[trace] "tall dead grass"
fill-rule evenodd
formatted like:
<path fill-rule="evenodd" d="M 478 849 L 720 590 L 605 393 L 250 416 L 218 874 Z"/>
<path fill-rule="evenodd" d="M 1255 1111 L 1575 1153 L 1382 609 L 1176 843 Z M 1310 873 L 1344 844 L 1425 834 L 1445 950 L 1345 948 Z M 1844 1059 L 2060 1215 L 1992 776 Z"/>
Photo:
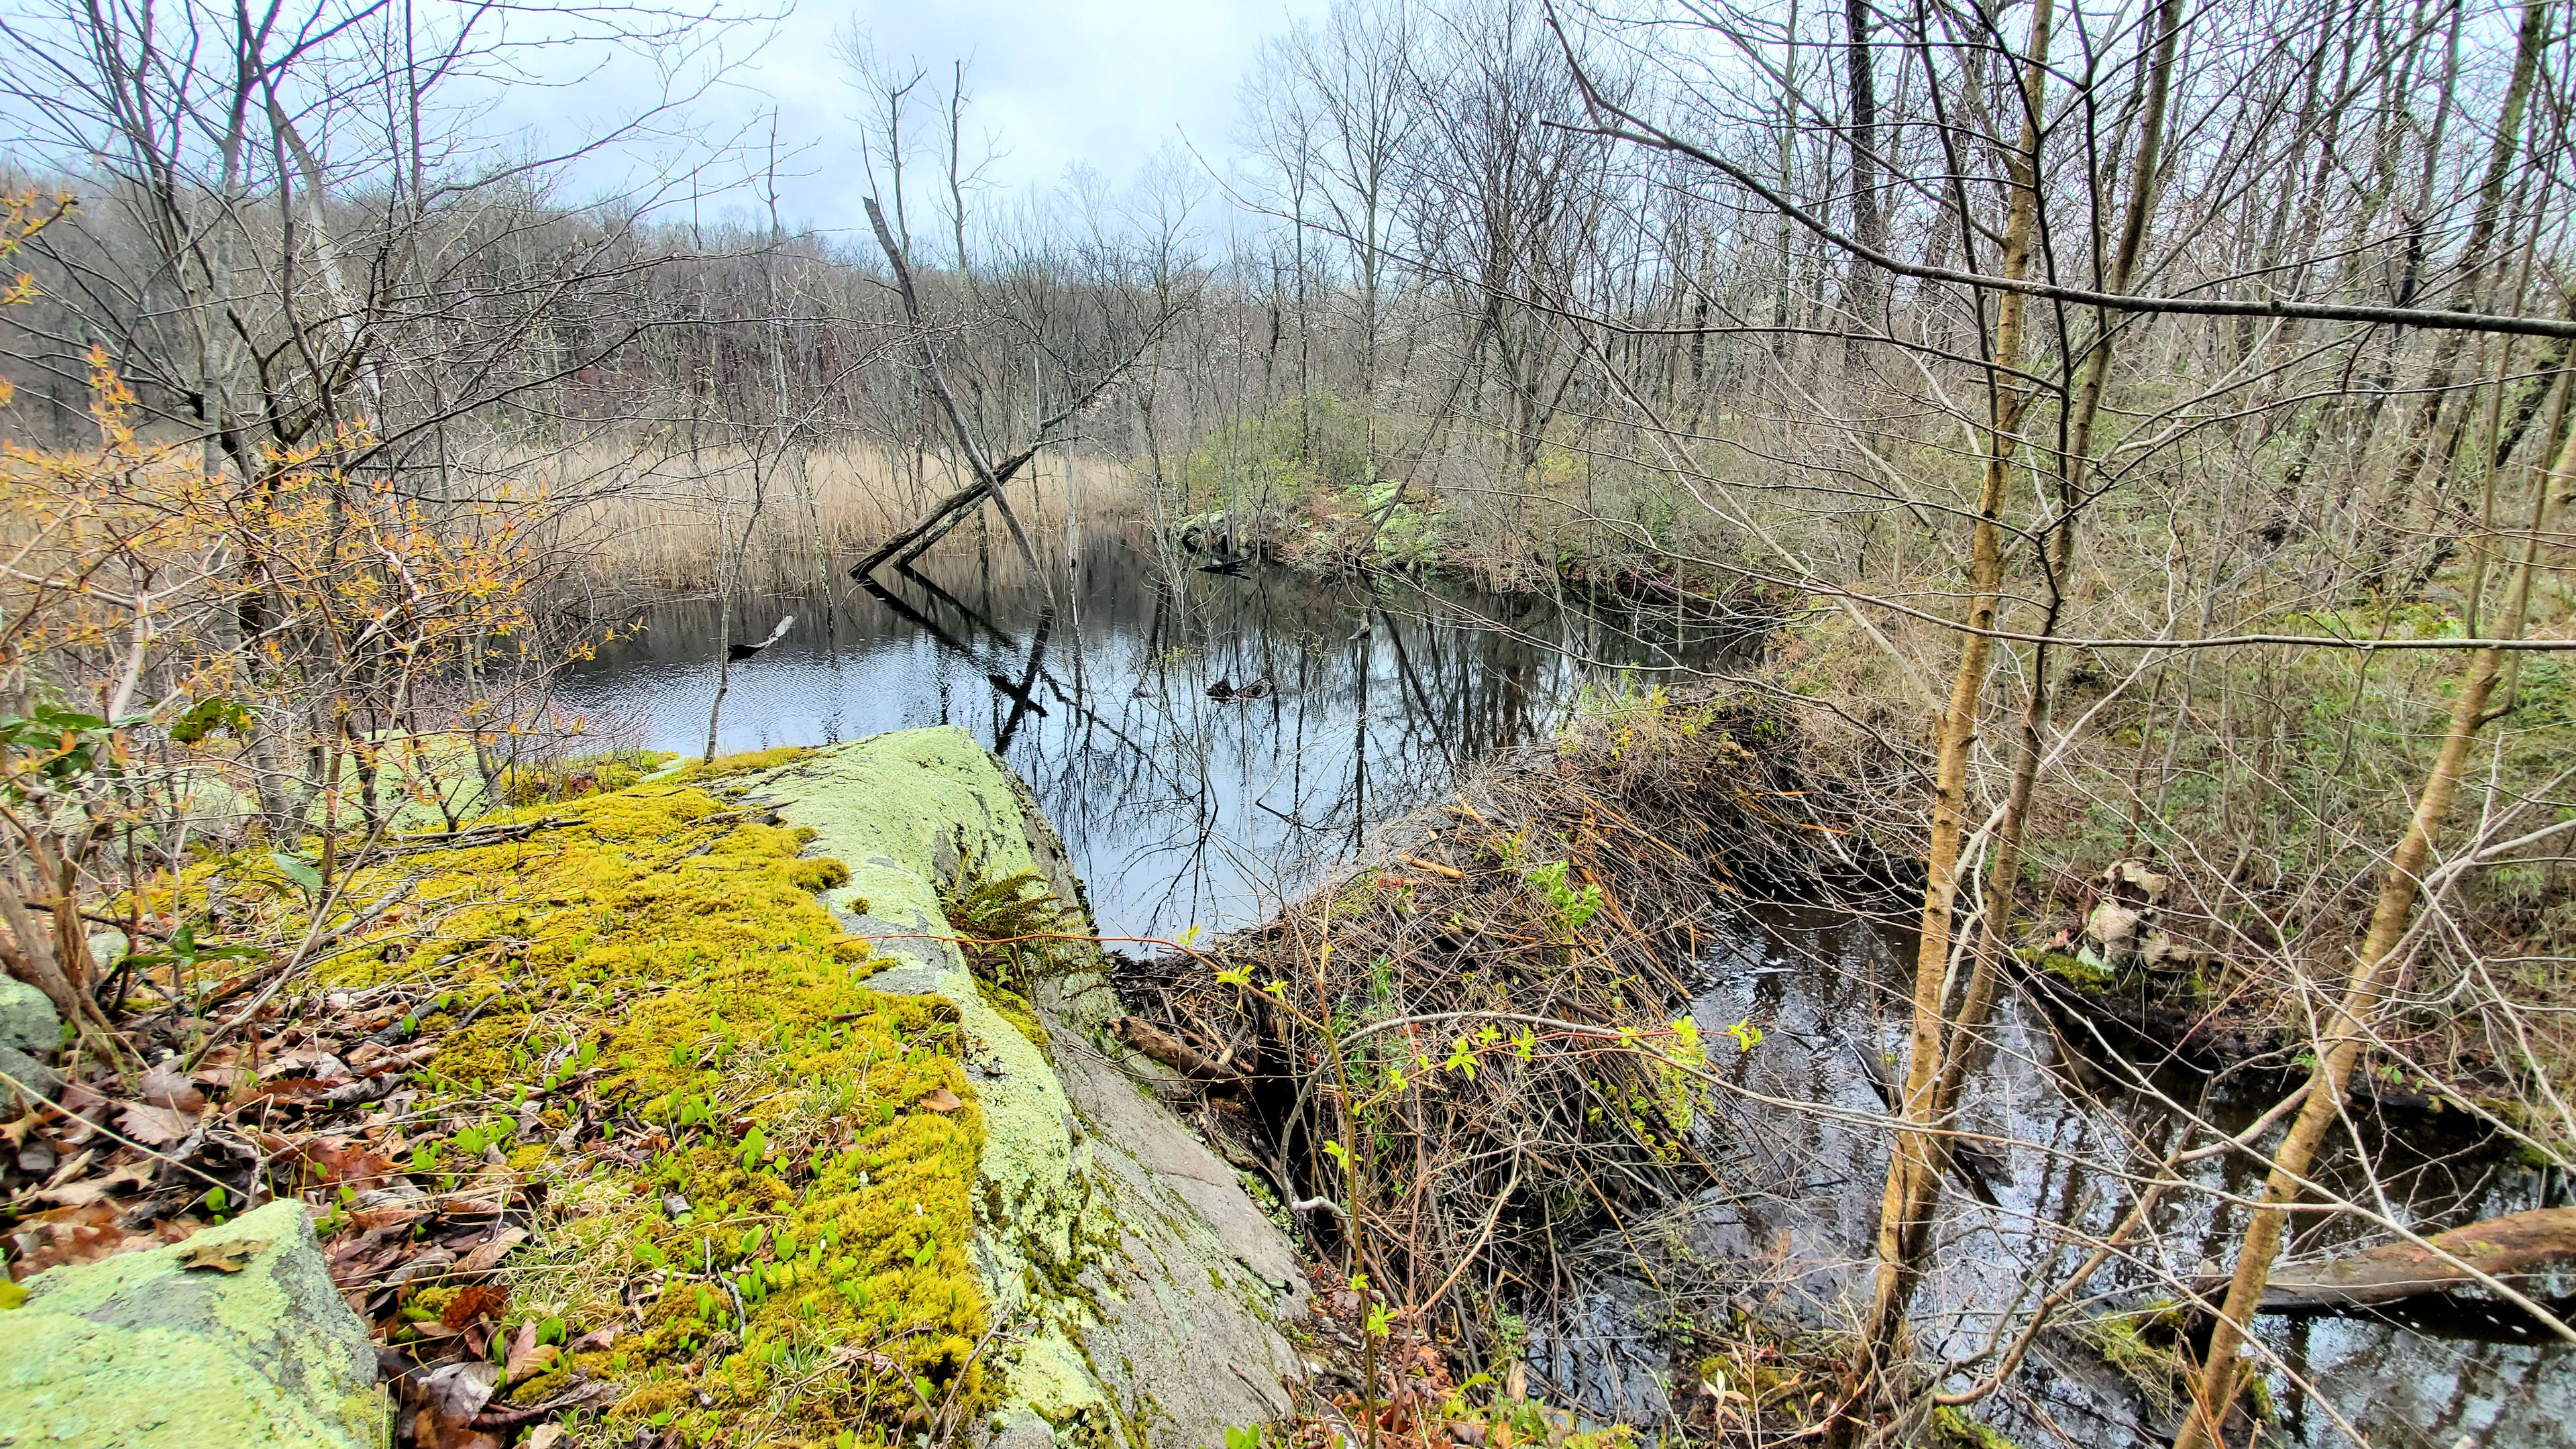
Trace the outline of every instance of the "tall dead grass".
<path fill-rule="evenodd" d="M 765 469 L 743 450 L 702 449 L 655 455 L 563 454 L 530 468 L 531 480 L 566 501 L 556 523 L 555 545 L 571 576 L 563 582 L 600 594 L 705 592 L 714 588 L 739 547 L 738 589 L 777 590 L 803 586 L 838 574 L 850 556 L 866 552 L 964 483 L 960 472 L 935 454 L 920 460 L 870 445 L 844 445 L 807 452 Z M 1051 454 L 1014 480 L 1010 501 L 1043 553 L 1076 546 L 1084 531 L 1133 520 L 1145 507 L 1134 478 L 1122 464 L 1105 458 Z M 980 546 L 1010 553 L 1006 530 L 990 511 L 949 533 L 933 554 L 970 553 Z"/>

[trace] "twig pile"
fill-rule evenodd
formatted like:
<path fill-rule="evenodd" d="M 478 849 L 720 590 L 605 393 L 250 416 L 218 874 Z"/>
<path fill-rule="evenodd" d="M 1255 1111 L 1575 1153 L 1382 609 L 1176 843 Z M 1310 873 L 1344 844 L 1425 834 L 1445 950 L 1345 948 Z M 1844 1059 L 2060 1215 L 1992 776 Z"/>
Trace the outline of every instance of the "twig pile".
<path fill-rule="evenodd" d="M 1265 925 L 1224 939 L 1200 957 L 1146 963 L 1161 1021 L 1122 1022 L 1122 1037 L 1251 1110 L 1275 1181 L 1313 1225 L 1327 1228 L 1417 1332 L 1477 1345 L 1502 1305 L 1546 1298 L 1559 1284 L 1556 1248 L 1713 1182 L 1759 1189 L 1686 1069 L 1750 1046 L 1750 1032 L 1705 1043 L 1688 1017 L 1703 940 L 1733 897 L 1750 892 L 1866 892 L 1878 884 L 1799 785 L 1800 741 L 1781 715 L 1743 703 L 1678 705 L 1657 697 L 1587 723 L 1567 740 L 1503 757 L 1465 786 L 1454 803 L 1391 828 L 1358 866 Z"/>

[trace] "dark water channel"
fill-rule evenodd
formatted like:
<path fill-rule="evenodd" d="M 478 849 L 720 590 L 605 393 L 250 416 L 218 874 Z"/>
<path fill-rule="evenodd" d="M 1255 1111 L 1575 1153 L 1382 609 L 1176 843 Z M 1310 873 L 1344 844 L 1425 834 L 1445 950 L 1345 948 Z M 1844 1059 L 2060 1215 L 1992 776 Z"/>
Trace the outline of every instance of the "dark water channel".
<path fill-rule="evenodd" d="M 1668 1351 L 1683 1321 L 1724 1322 L 1727 1307 L 1755 1305 L 1809 1325 L 1841 1326 L 1835 1295 L 1864 1292 L 1886 1158 L 1884 1134 L 1861 1122 L 1881 1109 L 1854 1050 L 1901 1051 L 1914 945 L 1911 933 L 1837 912 L 1776 907 L 1739 922 L 1708 954 L 1709 984 L 1694 1009 L 1708 1039 L 1748 1017 L 1768 1034 L 1726 1069 L 1749 1092 L 1843 1109 L 1842 1118 L 1752 1106 L 1719 1109 L 1708 1129 L 1742 1167 L 1746 1191 L 1709 1194 L 1656 1220 L 1629 1223 L 1589 1245 L 1581 1305 L 1534 1332 L 1531 1361 L 1554 1393 L 1606 1417 L 1665 1423 L 1698 1385 Z M 1984 1205 L 1952 1182 L 1945 1193 L 1940 1259 L 1915 1302 L 1918 1347 L 1957 1362 L 1992 1344 L 1998 1312 L 2029 1305 L 2032 1269 L 2054 1264 L 2048 1283 L 2089 1254 L 2052 1225 L 2074 1223 L 2099 1241 L 2127 1205 L 2118 1170 L 2150 1167 L 2181 1143 L 2188 1110 L 2233 1135 L 2279 1099 L 2276 1080 L 2213 1094 L 2205 1077 L 2177 1069 L 2134 1091 L 2092 1066 L 2100 1043 L 2009 996 L 1997 1008 L 1994 1050 L 1966 1093 L 1961 1127 L 1999 1145 L 2009 1167 Z M 2514 1309 L 2467 1306 L 2409 1322 L 2323 1315 L 2261 1318 L 2259 1335 L 2281 1358 L 2267 1385 L 2279 1413 L 2260 1443 L 2410 1449 L 2484 1449 L 2576 1445 L 2576 1354 Z M 2179 1420 L 2179 1401 L 2159 1374 L 2122 1374 L 2080 1332 L 2044 1334 L 2010 1388 L 1972 1411 L 2023 1446 L 2164 1446 Z M 2369 1160 L 2392 1216 L 2422 1230 L 2571 1201 L 2568 1182 L 2441 1136 L 2376 1140 Z M 2214 1222 L 2210 1196 L 2173 1194 L 2135 1261 L 2109 1264 L 2056 1320 L 2075 1325 L 2173 1295 L 2150 1271 L 2232 1264 L 2236 1214 Z M 2239 1160 L 2183 1169 L 2187 1180 L 2253 1198 L 2262 1178 Z M 2365 1163 L 2348 1150 L 2320 1170 L 2322 1181 L 2369 1201 Z M 2329 1255 L 2359 1235 L 2341 1218 L 2293 1240 L 2294 1255 Z"/>
<path fill-rule="evenodd" d="M 1202 572 L 1116 537 L 1098 539 L 1047 588 L 994 560 L 935 559 L 879 596 L 842 581 L 804 596 L 738 601 L 724 639 L 755 640 L 793 613 L 786 637 L 732 670 L 718 736 L 722 751 L 823 743 L 924 724 L 963 725 L 1029 780 L 1075 856 L 1105 934 L 1153 938 L 1256 921 L 1384 821 L 1445 797 L 1462 768 L 1563 727 L 1588 691 L 1644 690 L 1672 663 L 1709 664 L 1743 642 L 1711 626 L 1636 618 L 1550 599 Z M 1673 1368 L 1689 1320 L 1753 1302 L 1827 1321 L 1873 1232 L 1885 1139 L 1861 1120 L 1880 1112 L 1851 1044 L 1895 1044 L 1911 947 L 1901 932 L 1843 915 L 1787 907 L 1762 910 L 1717 933 L 1696 1012 L 1711 1040 L 1748 1015 L 1768 1035 L 1728 1067 L 1744 1087 L 1778 1098 L 1844 1109 L 1846 1118 L 1744 1106 L 1713 1115 L 1711 1143 L 1744 1165 L 1745 1185 L 1614 1231 L 1582 1250 L 1573 1309 L 1533 1326 L 1529 1365 L 1553 1399 L 1656 1427 L 1697 1384 Z M 1981 1347 L 2033 1268 L 2082 1257 L 2043 1226 L 2061 1220 L 2105 1230 L 2115 1216 L 2114 1168 L 2162 1157 L 2184 1124 L 2175 1109 L 2074 1063 L 2044 1016 L 2011 1001 L 1999 1011 L 1999 1047 L 1970 1092 L 1966 1125 L 2009 1141 L 2010 1176 L 1989 1206 L 1949 1193 L 1941 1265 L 1918 1300 L 1923 1345 L 1959 1357 Z M 2264 1319 L 2264 1336 L 2288 1366 L 2270 1384 L 2281 1411 L 2270 1442 L 2439 1448 L 2576 1445 L 2576 1355 L 2473 1312 L 2419 1327 L 2343 1318 Z M 714 603 L 672 599 L 640 610 L 645 629 L 581 667 L 560 697 L 630 743 L 693 753 L 704 749 L 722 649 Z M 1976 1412 L 2023 1444 L 2105 1449 L 2166 1442 L 2173 1406 L 2065 1335 L 2048 1336 L 2010 1393 Z M 2376 1155 L 2398 1213 L 2444 1224 L 2566 1201 L 2566 1186 L 2481 1154 L 2416 1155 L 2399 1143 Z M 2140 1256 L 2186 1269 L 2229 1252 L 2204 1197 L 2176 1203 Z M 2115 1264 L 2065 1317 L 2085 1319 L 2135 1302 L 2151 1281 L 2145 1268 Z M 2211 1100 L 2188 1078 L 2157 1086 L 2232 1132 L 2270 1099 Z M 2200 1178 L 2250 1195 L 2260 1183 L 2213 1161 Z"/>

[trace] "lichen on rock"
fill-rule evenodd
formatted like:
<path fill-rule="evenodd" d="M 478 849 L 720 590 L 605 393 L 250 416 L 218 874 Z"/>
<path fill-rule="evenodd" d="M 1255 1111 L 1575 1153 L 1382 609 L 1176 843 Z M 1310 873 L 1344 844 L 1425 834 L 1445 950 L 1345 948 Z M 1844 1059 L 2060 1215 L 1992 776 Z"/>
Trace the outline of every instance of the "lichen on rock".
<path fill-rule="evenodd" d="M 25 1304 L 0 1316 L 0 1443 L 14 1443 L 18 1432 L 40 1430 L 48 1441 L 170 1449 L 222 1444 L 244 1449 L 376 1449 L 388 1440 L 387 1408 L 366 1328 L 336 1294 L 303 1203 L 274 1202 L 174 1245 L 54 1269 L 29 1279 Z"/>
<path fill-rule="evenodd" d="M 997 1365 L 1003 1379 L 989 1431 L 1013 1448 L 1052 1442 L 1190 1446 L 1220 1442 L 1224 1428 L 1282 1419 L 1290 1408 L 1282 1380 L 1302 1371 L 1278 1326 L 1295 1312 L 1303 1283 L 1283 1234 L 1252 1202 L 1234 1172 L 1113 1063 L 1124 1054 L 1101 1030 L 1111 1012 L 1096 942 L 1061 942 L 1050 973 L 1025 979 L 1029 1003 L 974 970 L 963 949 L 972 936 L 948 919 L 941 891 L 970 862 L 980 878 L 1040 882 L 1087 925 L 1083 888 L 1027 787 L 959 728 L 898 732 L 817 752 L 763 775 L 750 786 L 851 869 L 850 882 L 826 896 L 851 934 L 867 937 L 886 965 L 871 984 L 936 993 L 957 1006 L 966 1039 L 965 1070 L 984 1113 L 976 1260 L 995 1319 L 1014 1338 Z M 1049 1052 L 1046 1041 L 1060 1036 L 1079 1050 Z"/>

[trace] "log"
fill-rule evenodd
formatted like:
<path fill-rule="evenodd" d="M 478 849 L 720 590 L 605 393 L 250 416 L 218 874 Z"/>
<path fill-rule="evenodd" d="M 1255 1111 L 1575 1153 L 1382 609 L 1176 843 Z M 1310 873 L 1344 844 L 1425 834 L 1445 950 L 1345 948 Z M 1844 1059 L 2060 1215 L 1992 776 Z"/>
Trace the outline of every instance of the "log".
<path fill-rule="evenodd" d="M 2263 1313 L 2321 1312 L 2386 1304 L 2477 1285 L 2470 1268 L 2496 1279 L 2518 1279 L 2576 1263 L 2576 1207 L 2536 1210 L 2500 1216 L 2428 1236 L 2427 1242 L 2439 1253 L 2411 1242 L 2390 1243 L 2310 1267 L 2286 1266 L 2273 1274 L 2257 1307 Z M 2204 1293 L 2224 1293 L 2229 1280 L 2223 1275 L 2211 1275 L 2195 1285 Z"/>
<path fill-rule="evenodd" d="M 1203 1081 L 1222 1082 L 1241 1080 L 1241 1072 L 1226 1062 L 1211 1059 L 1188 1043 L 1139 1018 L 1125 1015 L 1110 1024 L 1113 1036 L 1123 1044 L 1156 1062 L 1188 1077 Z"/>

